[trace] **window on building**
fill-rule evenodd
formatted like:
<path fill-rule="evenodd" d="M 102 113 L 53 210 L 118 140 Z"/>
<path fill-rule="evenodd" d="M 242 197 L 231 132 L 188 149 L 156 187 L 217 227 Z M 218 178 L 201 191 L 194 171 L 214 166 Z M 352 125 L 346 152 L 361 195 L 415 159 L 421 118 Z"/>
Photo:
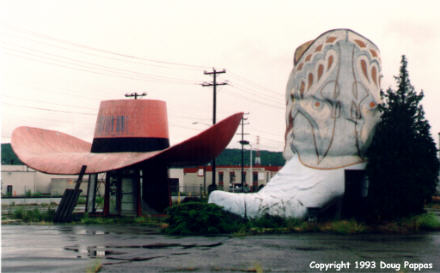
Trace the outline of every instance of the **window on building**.
<path fill-rule="evenodd" d="M 224 175 L 223 171 L 219 171 L 221 172 L 218 172 L 218 177 L 219 185 L 222 189 L 224 185 Z"/>
<path fill-rule="evenodd" d="M 258 172 L 253 172 L 252 175 L 253 179 L 252 177 L 252 191 L 257 191 L 258 189 Z"/>
<path fill-rule="evenodd" d="M 254 172 L 253 173 L 253 180 L 252 178 L 253 183 L 257 182 L 258 184 L 258 172 L 256 171 Z"/>
<path fill-rule="evenodd" d="M 231 171 L 230 174 L 230 184 L 233 185 L 231 184 L 235 183 L 236 177 L 235 176 L 235 172 Z"/>
<path fill-rule="evenodd" d="M 8 196 L 12 196 L 13 190 L 13 186 L 11 185 L 7 185 L 6 194 Z"/>

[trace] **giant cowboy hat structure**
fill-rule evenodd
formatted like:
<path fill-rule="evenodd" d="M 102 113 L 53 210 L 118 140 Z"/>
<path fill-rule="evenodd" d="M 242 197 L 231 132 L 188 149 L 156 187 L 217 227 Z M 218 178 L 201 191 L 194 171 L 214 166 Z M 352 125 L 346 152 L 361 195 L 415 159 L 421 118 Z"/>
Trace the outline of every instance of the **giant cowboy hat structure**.
<path fill-rule="evenodd" d="M 21 161 L 30 167 L 41 172 L 53 174 L 80 174 L 82 166 L 86 166 L 85 174 L 103 173 L 145 163 L 151 160 L 157 160 L 167 165 L 180 166 L 207 163 L 221 153 L 233 137 L 242 117 L 243 113 L 237 113 L 221 121 L 202 132 L 178 144 L 170 147 L 166 106 L 165 101 L 146 99 L 136 100 L 109 100 L 101 102 L 92 143 L 87 142 L 72 136 L 56 131 L 30 127 L 18 127 L 13 131 L 11 143 L 13 149 Z"/>
<path fill-rule="evenodd" d="M 166 105 L 165 101 L 145 99 L 138 100 L 111 100 L 101 101 L 92 144 L 72 136 L 57 131 L 28 127 L 18 127 L 13 131 L 11 145 L 20 160 L 30 167 L 43 173 L 70 175 L 80 174 L 74 190 L 66 189 L 53 221 L 68 222 L 79 195 L 79 187 L 83 174 L 90 174 L 87 192 L 86 212 L 95 213 L 95 200 L 97 189 L 97 173 L 106 173 L 104 207 L 103 212 L 105 216 L 115 215 L 120 216 L 141 215 L 145 213 L 160 213 L 170 205 L 170 182 L 167 167 L 206 164 L 223 151 L 233 137 L 244 113 L 237 113 L 221 121 L 202 132 L 178 144 L 170 146 Z"/>

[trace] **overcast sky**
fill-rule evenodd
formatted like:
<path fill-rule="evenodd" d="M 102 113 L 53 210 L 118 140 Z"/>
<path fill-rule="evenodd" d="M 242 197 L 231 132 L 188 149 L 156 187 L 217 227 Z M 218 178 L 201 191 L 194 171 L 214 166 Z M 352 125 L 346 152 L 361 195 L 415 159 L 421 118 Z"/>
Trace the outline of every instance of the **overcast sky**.
<path fill-rule="evenodd" d="M 92 141 L 99 101 L 110 99 L 122 99 L 127 92 L 148 92 L 147 98 L 167 101 L 171 143 L 177 143 L 207 128 L 212 118 L 212 87 L 202 87 L 200 83 L 212 81 L 211 77 L 203 74 L 204 70 L 226 69 L 227 73 L 219 75 L 219 81 L 228 81 L 229 85 L 218 88 L 217 121 L 239 111 L 249 112 L 249 125 L 245 126 L 248 140 L 255 146 L 256 137 L 260 135 L 260 149 L 279 151 L 283 150 L 285 123 L 285 86 L 293 64 L 293 54 L 296 47 L 328 30 L 336 28 L 349 28 L 367 37 L 380 48 L 382 60 L 382 89 L 395 86 L 394 76 L 398 74 L 402 54 L 407 55 L 410 78 L 417 91 L 423 89 L 425 97 L 422 103 L 437 143 L 440 130 L 440 90 L 438 86 L 440 54 L 440 5 L 438 1 L 208 1 L 89 1 L 12 1 L 0 1 L 0 79 L 2 143 L 9 142 L 13 128 L 24 125 L 62 131 L 88 141 Z M 230 147 L 238 147 L 238 136 L 231 142 Z"/>

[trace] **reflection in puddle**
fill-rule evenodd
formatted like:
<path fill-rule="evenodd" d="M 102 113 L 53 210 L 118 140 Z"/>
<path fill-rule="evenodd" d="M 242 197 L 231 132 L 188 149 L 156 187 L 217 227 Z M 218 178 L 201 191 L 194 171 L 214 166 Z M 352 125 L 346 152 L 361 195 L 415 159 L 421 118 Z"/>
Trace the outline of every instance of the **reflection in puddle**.
<path fill-rule="evenodd" d="M 103 235 L 110 234 L 110 233 L 106 231 L 96 230 L 79 229 L 75 231 L 76 236 L 77 235 Z"/>
<path fill-rule="evenodd" d="M 60 226 L 56 228 L 62 233 L 66 233 L 72 235 L 103 235 L 110 234 L 110 232 L 101 230 L 93 230 L 86 228 L 77 227 L 71 226 Z"/>
<path fill-rule="evenodd" d="M 166 243 L 160 243 L 144 245 L 138 245 L 116 246 L 91 246 L 87 247 L 78 245 L 64 247 L 64 250 L 77 252 L 80 255 L 77 257 L 87 256 L 91 258 L 104 258 L 116 260 L 131 261 L 136 261 L 147 260 L 161 257 L 165 256 L 144 257 L 124 258 L 113 257 L 119 255 L 127 254 L 127 252 L 117 251 L 113 249 L 138 249 L 142 248 L 147 249 L 157 249 L 178 248 L 182 249 L 199 248 L 210 248 L 219 246 L 224 243 L 218 242 L 220 243 L 206 244 L 188 244 Z M 188 253 L 174 253 L 170 255 L 183 255 Z"/>
<path fill-rule="evenodd" d="M 301 251 L 325 251 L 329 250 L 329 248 L 321 247 L 295 247 L 294 249 Z"/>
<path fill-rule="evenodd" d="M 115 251 L 105 246 L 95 246 L 87 247 L 75 245 L 76 246 L 68 246 L 64 248 L 64 250 L 77 252 L 77 253 L 81 255 L 78 257 L 87 256 L 91 258 L 102 258 L 106 257 L 110 255 L 119 255 L 126 254 L 126 252 Z"/>
<path fill-rule="evenodd" d="M 93 247 L 89 247 L 87 248 L 88 256 L 92 258 L 102 258 L 106 257 L 110 255 L 118 255 L 127 254 L 124 252 L 120 252 L 109 249 L 107 248 L 109 247 L 101 246 L 97 246 Z"/>

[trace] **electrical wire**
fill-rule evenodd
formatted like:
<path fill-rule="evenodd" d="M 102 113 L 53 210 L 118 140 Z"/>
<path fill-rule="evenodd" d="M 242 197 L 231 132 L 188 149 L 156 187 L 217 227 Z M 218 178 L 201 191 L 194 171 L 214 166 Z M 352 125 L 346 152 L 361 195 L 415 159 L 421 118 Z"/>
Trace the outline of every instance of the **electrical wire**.
<path fill-rule="evenodd" d="M 50 53 L 35 49 L 31 49 L 19 46 L 18 47 L 25 50 L 22 50 L 11 48 L 1 44 L 0 41 L 0 46 L 9 54 L 30 59 L 36 61 L 72 69 L 105 75 L 114 76 L 137 80 L 153 80 L 195 85 L 196 83 L 188 80 L 144 73 L 130 70 L 115 68 L 99 64 L 79 60 L 72 58 Z"/>
<path fill-rule="evenodd" d="M 92 115 L 96 116 L 98 114 L 96 113 L 83 112 L 77 111 L 73 111 L 59 110 L 41 107 L 25 105 L 20 105 L 2 101 L 1 104 L 3 104 L 11 106 L 27 108 L 36 110 L 61 113 L 75 114 L 88 115 Z"/>
<path fill-rule="evenodd" d="M 153 80 L 179 84 L 198 84 L 189 80 L 180 78 L 175 78 L 163 75 L 151 74 L 110 66 L 52 53 L 42 50 L 33 48 L 29 48 L 22 45 L 13 44 L 9 41 L 5 42 L 3 40 L 2 47 L 11 55 L 29 60 L 74 70 L 92 73 L 99 75 L 126 78 L 132 80 L 138 80 L 149 81 Z M 65 50 L 99 58 L 103 57 L 110 60 L 144 64 L 164 68 L 174 68 L 194 70 L 207 69 L 207 67 L 182 63 L 170 62 L 151 59 L 111 51 L 56 38 L 51 36 L 22 29 L 17 31 L 19 35 L 27 35 L 23 38 L 36 43 L 46 45 L 56 49 Z M 245 99 L 247 104 L 250 101 L 261 106 L 279 110 L 283 109 L 277 97 L 279 97 L 282 102 L 284 97 L 277 92 L 252 81 L 233 72 L 229 72 L 233 80 L 231 85 L 232 89 L 225 89 L 229 93 L 236 98 L 237 96 Z M 96 113 L 90 113 L 58 110 L 42 107 L 23 105 L 19 105 L 6 102 L 1 102 L 9 105 L 28 108 L 43 111 L 80 114 L 87 115 L 96 115 Z M 202 118 L 191 116 L 177 118 L 189 120 L 198 120 Z M 178 127 L 190 130 L 197 130 L 199 129 L 172 124 L 172 126 Z M 283 142 L 274 140 L 259 134 L 263 138 L 278 143 Z M 60 104 L 52 103 L 53 105 L 66 106 Z M 39 100 L 27 100 L 37 102 Z M 270 135 L 267 131 L 263 133 Z M 43 101 L 38 102 L 49 103 Z"/>
<path fill-rule="evenodd" d="M 250 80 L 243 76 L 233 72 L 229 71 L 227 72 L 231 75 L 233 76 L 231 77 L 235 77 L 241 81 L 248 84 L 249 85 L 254 87 L 262 92 L 265 92 L 272 95 L 279 96 L 280 94 L 280 92 L 275 91 L 266 87 L 251 80 Z"/>
<path fill-rule="evenodd" d="M 96 110 L 96 108 L 82 106 L 80 105 L 75 105 L 61 104 L 47 101 L 35 99 L 26 98 L 10 96 L 8 95 L 2 95 L 3 98 L 7 98 L 22 101 L 27 101 L 32 102 L 43 103 L 58 106 L 67 107 L 80 108 L 88 110 Z"/>
<path fill-rule="evenodd" d="M 143 62 L 160 64 L 173 66 L 177 66 L 190 69 L 205 69 L 209 68 L 205 66 L 183 63 L 175 62 L 159 60 L 147 58 L 126 54 L 104 49 L 94 47 L 74 42 L 58 38 L 45 34 L 39 33 L 15 26 L 2 22 L 2 24 L 8 28 L 13 30 L 13 31 L 40 38 L 47 40 L 53 41 L 59 43 L 69 45 L 78 48 L 84 49 L 98 53 L 116 56 L 134 60 L 143 61 Z"/>

